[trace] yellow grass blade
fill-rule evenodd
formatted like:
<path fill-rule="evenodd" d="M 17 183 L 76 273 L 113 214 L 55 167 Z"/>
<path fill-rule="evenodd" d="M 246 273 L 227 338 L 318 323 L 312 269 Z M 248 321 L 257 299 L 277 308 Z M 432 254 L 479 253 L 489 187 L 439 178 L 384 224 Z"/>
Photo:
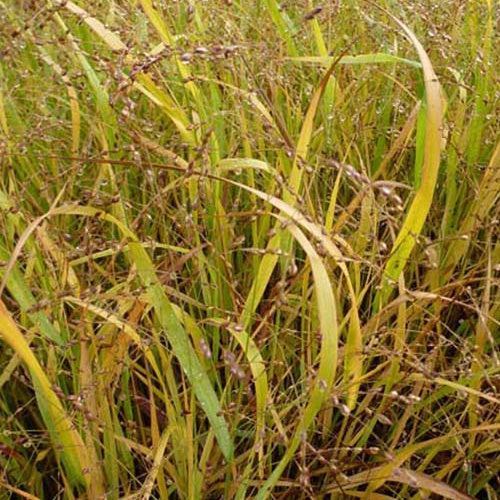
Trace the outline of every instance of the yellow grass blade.
<path fill-rule="evenodd" d="M 149 75 L 142 73 L 135 75 L 135 81 L 132 82 L 134 87 L 138 89 L 160 108 L 172 121 L 175 125 L 184 139 L 191 144 L 196 144 L 196 138 L 194 133 L 188 129 L 189 121 L 182 109 L 178 107 L 168 93 L 157 85 Z M 126 51 L 127 47 L 116 34 L 107 29 L 102 22 L 88 14 L 88 12 L 70 1 L 64 3 L 65 8 L 80 18 L 85 23 L 114 51 Z M 84 57 L 80 55 L 80 59 L 87 72 L 94 81 L 94 87 L 98 89 L 97 77 Z M 144 1 L 143 3 L 146 7 L 146 12 L 151 14 L 150 10 L 153 10 L 152 19 L 157 27 L 158 16 L 152 7 L 149 9 L 150 2 Z M 96 89 L 96 93 L 103 103 L 105 108 L 109 108 L 107 98 L 103 100 L 103 96 Z M 125 55 L 125 61 L 132 66 L 137 62 L 129 55 Z M 189 75 L 180 63 L 179 70 L 183 76 L 184 79 Z M 66 31 L 68 31 L 59 15 L 58 19 Z M 190 82 L 187 87 L 192 89 L 194 84 Z M 161 31 L 162 36 L 167 36 L 164 31 Z M 196 97 L 199 98 L 197 91 L 195 90 Z M 76 42 L 72 41 L 76 48 Z"/>
<path fill-rule="evenodd" d="M 412 60 L 385 53 L 373 53 L 371 54 L 362 54 L 354 56 L 343 56 L 338 62 L 338 64 L 347 65 L 384 64 L 402 63 L 417 68 L 422 68 L 422 64 L 417 61 Z M 298 57 L 293 57 L 285 58 L 294 62 L 309 63 L 325 65 L 330 65 L 334 60 L 334 58 L 330 56 L 325 57 L 323 56 L 302 56 Z"/>
<path fill-rule="evenodd" d="M 405 462 L 418 452 L 427 448 L 439 446 L 445 446 L 447 442 L 456 443 L 457 436 L 485 432 L 490 432 L 494 433 L 500 431 L 500 424 L 488 424 L 472 428 L 458 430 L 452 434 L 448 434 L 422 442 L 409 445 L 399 451 L 391 462 L 383 466 L 368 469 L 353 475 L 332 486 L 327 488 L 327 492 L 333 493 L 352 488 L 364 483 L 370 483 L 366 492 L 371 493 L 380 488 L 386 481 L 397 480 L 398 471 L 394 474 L 401 466 Z M 442 483 L 439 487 L 442 495 Z M 465 496 L 466 500 L 470 500 L 470 497 Z"/>
<path fill-rule="evenodd" d="M 405 266 L 416 243 L 416 238 L 420 235 L 430 209 L 437 180 L 440 161 L 442 117 L 442 98 L 440 85 L 429 58 L 419 41 L 410 29 L 395 17 L 387 13 L 401 28 L 414 45 L 416 49 L 422 65 L 424 78 L 426 101 L 424 158 L 420 184 L 402 227 L 396 239 L 390 256 L 385 266 L 382 289 L 378 296 L 376 307 L 381 307 L 386 303 L 392 292 L 391 282 L 397 282 L 399 276 Z"/>
<path fill-rule="evenodd" d="M 149 473 L 137 497 L 143 500 L 147 500 L 151 498 L 151 494 L 163 461 L 166 449 L 171 432 L 169 427 L 162 434 L 156 448 L 152 465 Z"/>
<path fill-rule="evenodd" d="M 51 383 L 42 367 L 3 303 L 0 299 L 0 336 L 21 359 L 30 373 L 32 379 L 37 400 L 41 415 L 52 439 L 54 452 L 61 458 L 69 482 L 73 485 L 88 485 L 88 479 L 84 472 L 92 466 L 83 442 L 73 423 L 63 407 L 57 396 L 51 388 Z"/>

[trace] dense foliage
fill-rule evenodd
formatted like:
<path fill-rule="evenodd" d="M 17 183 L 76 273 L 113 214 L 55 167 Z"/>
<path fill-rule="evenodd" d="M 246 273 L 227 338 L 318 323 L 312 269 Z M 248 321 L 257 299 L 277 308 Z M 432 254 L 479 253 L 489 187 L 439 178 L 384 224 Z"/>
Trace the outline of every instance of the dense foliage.
<path fill-rule="evenodd" d="M 87 499 L 402 498 L 498 499 L 500 466 L 499 241 L 500 146 L 498 142 L 498 55 L 495 51 L 495 14 L 492 0 L 353 1 L 199 0 L 100 0 L 96 1 L 0 0 L 0 462 L 0 498 Z"/>

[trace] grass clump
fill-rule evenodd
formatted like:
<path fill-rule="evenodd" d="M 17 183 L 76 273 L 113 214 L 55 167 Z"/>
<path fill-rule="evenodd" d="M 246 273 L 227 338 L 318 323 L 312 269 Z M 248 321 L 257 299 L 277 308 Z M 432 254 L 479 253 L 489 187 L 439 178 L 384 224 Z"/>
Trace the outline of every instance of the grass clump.
<path fill-rule="evenodd" d="M 498 202 L 500 167 L 495 94 L 494 7 L 491 1 L 397 2 L 278 2 L 271 0 L 196 2 L 35 2 L 0 1 L 2 43 L 0 66 L 0 301 L 0 439 L 1 487 L 5 498 L 237 498 L 405 498 L 496 499 L 499 486 L 499 289 Z"/>

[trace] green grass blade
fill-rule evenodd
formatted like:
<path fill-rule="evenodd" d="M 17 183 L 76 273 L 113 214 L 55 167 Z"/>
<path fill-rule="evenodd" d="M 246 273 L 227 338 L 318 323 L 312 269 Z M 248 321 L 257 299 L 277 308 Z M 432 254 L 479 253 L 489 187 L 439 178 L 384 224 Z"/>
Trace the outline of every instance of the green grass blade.
<path fill-rule="evenodd" d="M 195 351 L 189 341 L 187 334 L 178 319 L 157 277 L 151 260 L 140 243 L 130 242 L 129 247 L 130 253 L 142 283 L 146 290 L 158 320 L 181 366 L 192 385 L 193 389 L 200 404 L 211 424 L 214 433 L 221 449 L 227 461 L 231 461 L 233 457 L 233 444 L 225 421 L 221 414 L 221 407 L 213 388 L 202 367 Z"/>
<path fill-rule="evenodd" d="M 276 0 L 263 0 L 264 3 L 278 31 L 286 43 L 289 53 L 295 56 L 298 52 L 293 38 L 297 31 L 288 15 L 280 7 Z"/>
<path fill-rule="evenodd" d="M 92 207 L 76 206 L 58 207 L 52 211 L 52 215 L 67 214 L 77 214 L 98 217 L 113 223 L 120 229 L 125 236 L 135 241 L 129 242 L 129 250 L 132 261 L 135 265 L 140 279 L 147 292 L 159 322 L 193 388 L 202 408 L 210 422 L 222 452 L 228 461 L 232 460 L 233 454 L 233 445 L 224 419 L 221 415 L 221 407 L 213 388 L 205 374 L 197 355 L 189 341 L 187 334 L 176 316 L 163 288 L 159 282 L 152 262 L 141 243 L 137 242 L 134 234 L 114 217 L 98 209 Z"/>
<path fill-rule="evenodd" d="M 338 64 L 343 65 L 358 65 L 381 64 L 386 64 L 401 63 L 418 69 L 422 69 L 422 63 L 409 59 L 385 53 L 374 53 L 370 54 L 362 54 L 354 56 L 343 56 L 338 60 Z M 300 56 L 296 57 L 289 57 L 285 59 L 299 63 L 307 63 L 318 64 L 328 66 L 334 62 L 335 58 L 330 56 Z"/>

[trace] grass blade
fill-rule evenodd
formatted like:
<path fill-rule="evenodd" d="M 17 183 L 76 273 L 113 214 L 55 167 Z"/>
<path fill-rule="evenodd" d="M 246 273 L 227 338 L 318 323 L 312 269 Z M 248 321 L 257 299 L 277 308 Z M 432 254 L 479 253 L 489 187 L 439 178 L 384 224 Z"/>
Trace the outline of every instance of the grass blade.
<path fill-rule="evenodd" d="M 436 185 L 440 161 L 442 120 L 442 98 L 440 85 L 429 58 L 423 47 L 410 29 L 403 23 L 389 14 L 392 19 L 398 24 L 416 48 L 422 65 L 424 78 L 426 103 L 424 155 L 420 185 L 403 224 L 394 243 L 391 253 L 384 270 L 382 289 L 376 301 L 376 307 L 382 307 L 388 300 L 392 292 L 391 282 L 397 282 L 399 276 L 405 266 L 416 243 L 416 239 L 420 234 L 423 228 L 432 203 L 433 196 Z"/>
<path fill-rule="evenodd" d="M 56 454 L 61 458 L 69 483 L 74 486 L 88 485 L 84 470 L 90 468 L 91 464 L 84 444 L 79 434 L 74 428 L 74 424 L 65 411 L 59 399 L 51 388 L 51 384 L 44 370 L 38 361 L 1 300 L 0 301 L 0 336 L 23 361 L 30 373 L 34 385 L 35 393 L 41 414 L 50 434 Z"/>
<path fill-rule="evenodd" d="M 136 242 L 129 242 L 129 250 L 141 281 L 146 290 L 158 320 L 180 364 L 191 384 L 198 400 L 210 423 L 223 454 L 228 462 L 233 459 L 233 444 L 225 421 L 221 414 L 221 407 L 213 388 L 205 374 L 195 351 L 190 343 L 186 333 L 178 319 L 161 285 L 158 281 L 152 262 L 141 244 Z"/>
<path fill-rule="evenodd" d="M 421 69 L 422 65 L 420 62 L 385 53 L 375 53 L 371 54 L 362 54 L 354 56 L 343 56 L 338 60 L 338 64 L 343 65 L 355 65 L 378 64 L 386 64 L 401 63 L 416 68 Z M 328 66 L 334 62 L 334 57 L 310 56 L 302 56 L 298 57 L 289 57 L 285 59 L 299 63 L 307 63 L 318 64 Z"/>

